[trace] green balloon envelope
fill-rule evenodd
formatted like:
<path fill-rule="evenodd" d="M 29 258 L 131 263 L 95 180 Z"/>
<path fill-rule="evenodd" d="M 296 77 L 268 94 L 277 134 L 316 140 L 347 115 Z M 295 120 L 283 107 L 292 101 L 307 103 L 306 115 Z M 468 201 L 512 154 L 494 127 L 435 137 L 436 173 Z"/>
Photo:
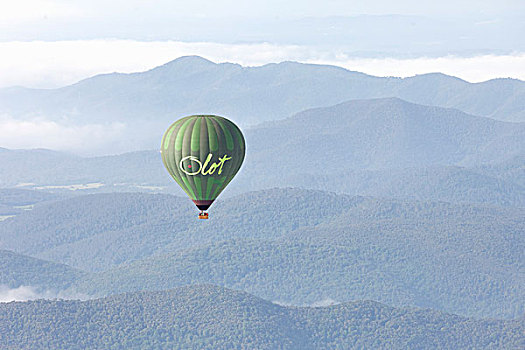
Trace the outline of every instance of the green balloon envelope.
<path fill-rule="evenodd" d="M 163 137 L 161 148 L 162 160 L 169 173 L 188 195 L 200 210 L 207 210 L 208 208 L 234 177 L 240 168 L 245 156 L 245 140 L 239 128 L 231 121 L 223 117 L 212 115 L 193 115 L 178 120 L 169 127 Z"/>

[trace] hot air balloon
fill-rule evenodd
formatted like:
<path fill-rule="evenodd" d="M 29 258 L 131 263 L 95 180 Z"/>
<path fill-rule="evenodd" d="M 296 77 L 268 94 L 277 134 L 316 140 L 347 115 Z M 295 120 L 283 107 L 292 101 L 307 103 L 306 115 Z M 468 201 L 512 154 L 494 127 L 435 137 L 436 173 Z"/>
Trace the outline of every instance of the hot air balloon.
<path fill-rule="evenodd" d="M 200 211 L 199 218 L 208 219 L 208 213 L 205 212 L 238 172 L 244 159 L 245 153 L 245 141 L 240 129 L 232 122 L 226 118 L 214 115 L 192 115 L 178 120 L 171 125 L 164 134 L 161 146 L 162 160 L 169 173 L 193 201 Z"/>

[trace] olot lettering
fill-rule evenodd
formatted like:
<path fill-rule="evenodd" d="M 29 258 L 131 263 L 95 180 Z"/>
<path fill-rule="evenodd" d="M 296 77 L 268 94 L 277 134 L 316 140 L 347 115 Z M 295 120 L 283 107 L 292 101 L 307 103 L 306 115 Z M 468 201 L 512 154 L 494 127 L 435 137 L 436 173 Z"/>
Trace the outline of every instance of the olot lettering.
<path fill-rule="evenodd" d="M 181 159 L 179 166 L 184 173 L 188 175 L 196 175 L 200 174 L 203 175 L 212 175 L 218 168 L 218 175 L 222 174 L 222 169 L 225 162 L 231 159 L 231 157 L 229 157 L 225 154 L 223 157 L 218 159 L 218 162 L 210 164 L 211 160 L 213 157 L 212 153 L 209 153 L 204 163 L 204 165 L 196 156 L 187 156 Z M 187 170 L 183 165 L 184 160 L 188 160 L 197 163 L 197 165 L 194 170 L 191 164 L 187 165 Z"/>

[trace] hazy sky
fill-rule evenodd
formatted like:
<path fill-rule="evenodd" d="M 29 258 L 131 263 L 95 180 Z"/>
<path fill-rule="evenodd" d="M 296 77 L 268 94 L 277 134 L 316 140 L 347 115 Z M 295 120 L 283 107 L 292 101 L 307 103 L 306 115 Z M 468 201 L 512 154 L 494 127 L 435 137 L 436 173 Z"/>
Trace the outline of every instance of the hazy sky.
<path fill-rule="evenodd" d="M 100 73 L 116 72 L 133 72 L 147 70 L 184 55 L 199 55 L 216 62 L 232 62 L 251 66 L 288 60 L 310 63 L 331 64 L 374 75 L 403 77 L 432 72 L 441 72 L 475 82 L 501 77 L 511 77 L 525 80 L 525 0 L 412 0 L 320 1 L 288 0 L 245 1 L 237 0 L 220 1 L 126 0 L 109 1 L 97 0 L 0 0 L 0 88 L 17 85 L 39 88 L 52 88 L 67 85 Z M 122 137 L 126 126 L 118 124 L 107 125 L 89 124 L 80 127 L 62 124 L 42 116 L 36 119 L 18 120 L 8 115 L 0 115 L 0 147 L 17 148 L 39 147 L 70 150 L 76 146 L 81 150 L 88 144 L 95 148 L 102 148 Z"/>
<path fill-rule="evenodd" d="M 381 0 L 351 1 L 345 0 L 291 0 L 287 1 L 275 0 L 254 1 L 236 0 L 200 0 L 184 1 L 162 0 L 114 0 L 110 1 L 98 0 L 27 0 L 3 1 L 0 5 L 0 20 L 15 23 L 31 23 L 36 26 L 39 21 L 54 21 L 65 18 L 100 20 L 109 17 L 116 20 L 128 17 L 138 22 L 148 18 L 160 18 L 164 17 L 177 18 L 185 17 L 204 18 L 229 17 L 245 17 L 258 18 L 265 17 L 298 18 L 308 16 L 347 16 L 363 14 L 455 15 L 467 15 L 494 16 L 523 14 L 525 10 L 522 0 L 396 0 Z"/>
<path fill-rule="evenodd" d="M 332 0 L 247 1 L 237 0 L 218 1 L 202 0 L 184 1 L 162 0 L 115 0 L 111 1 L 95 0 L 19 0 L 13 1 L 1 0 L 0 5 L 0 41 L 21 40 L 56 40 L 67 39 L 74 40 L 83 38 L 96 39 L 109 37 L 135 40 L 141 38 L 157 40 L 167 35 L 174 36 L 187 36 L 168 39 L 187 41 L 192 31 L 206 31 L 209 35 L 218 29 L 240 34 L 246 29 L 261 21 L 263 27 L 257 29 L 262 33 L 272 28 L 264 27 L 264 21 L 287 21 L 306 18 L 339 17 L 365 15 L 398 15 L 446 18 L 463 21 L 468 17 L 476 23 L 488 23 L 502 21 L 507 18 L 523 18 L 525 7 L 523 0 L 442 0 L 438 1 L 414 0 L 366 0 L 354 1 Z"/>
<path fill-rule="evenodd" d="M 246 65 L 255 65 L 286 60 L 333 64 L 375 75 L 411 76 L 415 74 L 440 71 L 474 82 L 500 77 L 525 78 L 525 39 L 521 33 L 525 32 L 525 0 L 449 0 L 433 1 L 411 0 L 392 1 L 387 0 L 349 1 L 338 0 L 310 1 L 289 0 L 244 1 L 238 0 L 217 1 L 129 0 L 106 1 L 98 0 L 2 0 L 0 4 L 0 87 L 15 85 L 46 88 L 66 85 L 98 73 L 138 71 L 148 69 L 183 55 L 200 55 L 217 62 L 229 61 Z"/>

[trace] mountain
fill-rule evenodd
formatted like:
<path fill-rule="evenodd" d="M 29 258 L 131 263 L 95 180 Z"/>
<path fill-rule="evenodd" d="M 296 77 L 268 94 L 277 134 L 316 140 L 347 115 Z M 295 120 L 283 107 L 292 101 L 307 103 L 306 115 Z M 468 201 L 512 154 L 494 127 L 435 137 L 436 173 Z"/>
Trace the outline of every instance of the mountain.
<path fill-rule="evenodd" d="M 505 206 L 525 207 L 525 185 L 520 177 L 524 169 L 525 162 L 512 164 L 516 168 L 506 168 L 508 165 L 490 165 L 472 168 L 453 166 L 433 166 L 425 168 L 388 169 L 376 170 L 346 170 L 335 174 L 307 173 L 284 176 L 278 179 L 274 177 L 260 177 L 258 182 L 253 184 L 254 188 L 262 188 L 276 186 L 295 186 L 303 188 L 326 190 L 347 194 L 410 200 L 437 201 Z M 232 191 L 238 191 L 240 185 L 233 184 Z"/>
<path fill-rule="evenodd" d="M 248 291 L 258 296 L 296 305 L 310 304 L 327 299 L 339 300 L 372 299 L 392 305 L 428 307 L 470 316 L 510 318 L 524 315 L 521 266 L 524 250 L 525 213 L 523 208 L 503 208 L 433 202 L 404 201 L 355 197 L 319 191 L 295 189 L 274 189 L 248 193 L 219 201 L 212 207 L 209 221 L 196 220 L 196 211 L 188 199 L 164 195 L 128 194 L 106 194 L 82 196 L 36 206 L 33 210 L 0 223 L 0 243 L 3 248 L 97 273 L 75 281 L 71 286 L 70 292 L 103 296 L 118 292 L 168 288 L 197 283 L 210 283 Z"/>
<path fill-rule="evenodd" d="M 297 187 L 332 191 L 345 194 L 429 201 L 443 201 L 461 203 L 475 203 L 502 206 L 525 207 L 525 172 L 525 159 L 518 157 L 502 163 L 494 163 L 471 167 L 442 165 L 417 168 L 368 170 L 364 169 L 345 169 L 336 174 L 326 174 L 314 169 L 299 173 L 293 171 L 279 174 L 271 166 L 266 173 L 248 169 L 262 167 L 262 165 L 248 163 L 243 166 L 243 170 L 220 197 L 223 198 L 249 191 L 278 187 Z M 15 190 L 19 193 L 33 193 L 33 205 L 42 194 L 60 197 L 95 193 L 132 192 L 168 193 L 184 196 L 186 195 L 169 176 L 164 168 L 159 154 L 155 151 L 136 152 L 113 156 L 88 158 L 64 156 L 61 163 L 52 167 L 44 161 L 37 159 L 33 163 L 29 162 L 21 169 L 10 166 L 17 162 L 17 150 L 9 157 L 0 156 L 1 182 L 6 186 L 24 185 Z M 0 203 L 1 212 L 10 215 L 21 210 Z M 16 189 L 5 188 L 0 191 L 12 191 Z M 8 198 L 7 192 L 0 192 Z"/>
<path fill-rule="evenodd" d="M 4 286 L 10 288 L 17 288 L 21 286 L 29 286 L 38 290 L 54 290 L 59 291 L 67 288 L 76 279 L 84 277 L 86 274 L 78 270 L 65 265 L 37 259 L 6 250 L 0 250 L 0 266 L 3 266 L 0 270 L 0 286 Z"/>
<path fill-rule="evenodd" d="M 183 248 L 190 247 L 208 241 L 233 238 L 266 237 L 271 238 L 283 236 L 290 230 L 303 226 L 316 224 L 334 215 L 344 208 L 359 203 L 360 199 L 316 191 L 289 190 L 285 191 L 274 190 L 250 194 L 214 204 L 214 210 L 211 215 L 218 219 L 208 222 L 196 222 L 196 209 L 189 199 L 167 195 L 127 194 L 104 194 L 83 196 L 37 206 L 33 210 L 4 221 L 0 227 L 0 247 L 64 263 L 90 271 L 95 271 L 144 257 L 166 248 L 169 244 Z M 293 212 L 299 210 L 308 217 L 293 217 Z"/>
<path fill-rule="evenodd" d="M 107 191 L 145 190 L 141 185 L 149 185 L 153 184 L 165 186 L 171 184 L 170 178 L 162 167 L 162 163 L 159 152 L 151 151 L 132 152 L 116 156 L 86 157 L 81 157 L 62 152 L 46 150 L 6 150 L 0 153 L 0 187 L 7 187 L 21 186 L 32 189 L 68 192 L 76 190 L 90 190 L 89 183 L 92 189 Z"/>
<path fill-rule="evenodd" d="M 475 320 L 429 310 L 409 309 L 396 309 L 378 303 L 366 301 L 349 303 L 327 307 L 296 308 L 276 305 L 246 293 L 205 285 L 184 287 L 162 292 L 146 292 L 123 294 L 102 299 L 83 301 L 35 301 L 0 304 L 0 320 L 4 326 L 4 331 L 0 333 L 0 345 L 7 348 L 121 348 L 132 349 L 155 348 L 194 348 L 219 349 L 234 348 L 283 349 L 360 348 L 393 349 L 480 348 L 488 349 L 519 348 L 523 343 L 524 321 Z"/>
<path fill-rule="evenodd" d="M 438 200 L 524 206 L 525 189 L 519 179 L 519 169 L 523 169 L 525 148 L 525 124 L 500 122 L 485 118 L 476 117 L 454 110 L 413 104 L 397 99 L 379 99 L 375 100 L 354 100 L 330 107 L 307 110 L 284 120 L 266 123 L 247 131 L 246 137 L 249 150 L 243 170 L 232 185 L 232 190 L 239 188 L 265 188 L 277 186 L 295 186 L 328 190 L 353 194 L 428 200 Z M 516 173 L 500 176 L 497 170 L 508 172 L 505 168 L 510 166 Z"/>
<path fill-rule="evenodd" d="M 345 168 L 356 169 L 368 169 L 422 167 L 437 165 L 471 165 L 505 161 L 525 153 L 525 123 L 505 123 L 466 114 L 457 110 L 413 104 L 396 98 L 372 100 L 355 100 L 329 107 L 307 110 L 284 120 L 264 124 L 248 132 L 247 139 L 253 162 L 265 166 L 278 154 L 279 161 L 287 166 L 287 173 L 296 169 L 302 171 L 324 173 L 337 172 Z"/>
<path fill-rule="evenodd" d="M 33 208 L 35 204 L 58 199 L 68 197 L 67 193 L 60 194 L 43 192 L 44 191 L 38 191 L 14 188 L 10 188 L 4 189 L 0 188 L 0 222 L 8 219 Z"/>
<path fill-rule="evenodd" d="M 522 187 L 525 187 L 525 155 L 521 155 L 509 160 L 492 164 L 488 164 L 480 166 L 475 170 L 489 176 L 495 176 L 502 179 L 506 181 L 510 181 Z"/>
<path fill-rule="evenodd" d="M 66 200 L 35 206 L 32 211 L 23 213 L 5 221 L 0 229 L 0 247 L 13 247 L 16 251 L 46 258 L 44 252 L 48 252 L 47 256 L 55 256 L 50 260 L 61 261 L 57 257 L 62 256 L 65 263 L 85 261 L 82 268 L 89 270 L 109 263 L 113 264 L 150 254 L 168 241 L 177 225 L 188 225 L 194 218 L 190 209 L 194 205 L 181 198 L 162 195 L 147 196 L 143 195 L 123 194 L 116 196 L 109 193 L 96 196 L 76 197 Z M 153 236 L 154 232 L 154 227 L 162 227 L 162 231 Z M 138 236 L 136 244 L 133 243 L 132 235 Z M 144 233 L 154 240 L 144 239 Z"/>
<path fill-rule="evenodd" d="M 521 316 L 525 310 L 520 306 L 524 296 L 520 286 L 522 282 L 517 266 L 498 262 L 493 258 L 487 262 L 472 256 L 462 257 L 449 247 L 442 245 L 443 253 L 436 252 L 436 248 L 424 247 L 418 249 L 411 238 L 406 239 L 408 248 L 403 248 L 398 245 L 381 245 L 376 237 L 366 240 L 367 231 L 355 229 L 347 234 L 354 235 L 364 242 L 337 245 L 324 242 L 305 242 L 298 234 L 294 234 L 295 241 L 287 240 L 268 241 L 256 240 L 236 240 L 206 244 L 195 248 L 159 255 L 133 262 L 128 265 L 91 275 L 83 279 L 76 280 L 69 292 L 93 295 L 109 295 L 120 292 L 170 288 L 197 283 L 209 283 L 246 291 L 263 298 L 291 305 L 313 305 L 327 301 L 346 301 L 360 299 L 370 299 L 401 307 L 412 306 L 432 308 L 438 310 L 476 317 L 512 318 Z M 332 229 L 330 237 L 343 235 L 344 230 Z M 310 228 L 308 233 L 314 235 L 316 231 Z M 325 230 L 318 233 L 324 236 Z"/>
<path fill-rule="evenodd" d="M 68 117 L 78 122 L 147 120 L 169 124 L 175 116 L 207 112 L 227 115 L 243 125 L 284 118 L 307 108 L 327 106 L 353 99 L 389 97 L 398 97 L 412 102 L 460 109 L 468 113 L 511 121 L 525 121 L 523 98 L 525 93 L 525 83 L 519 80 L 507 79 L 497 79 L 475 84 L 441 74 L 426 74 L 404 79 L 391 77 L 381 78 L 347 70 L 340 67 L 289 62 L 253 67 L 243 67 L 237 64 L 225 63 L 217 64 L 198 56 L 185 56 L 145 72 L 126 74 L 115 73 L 96 76 L 62 88 L 41 90 L 17 88 L 2 89 L 0 95 L 0 112 L 20 117 L 38 113 L 45 116 Z"/>
<path fill-rule="evenodd" d="M 0 205 L 11 206 L 16 207 L 33 205 L 39 203 L 47 201 L 51 201 L 63 198 L 65 196 L 54 193 L 50 193 L 41 191 L 37 191 L 21 189 L 4 189 L 0 188 Z"/>
<path fill-rule="evenodd" d="M 344 193 L 410 199 L 469 202 L 508 206 L 525 206 L 525 185 L 522 180 L 525 149 L 525 124 L 501 122 L 466 114 L 457 110 L 417 105 L 397 99 L 351 100 L 335 106 L 304 111 L 284 120 L 262 124 L 245 132 L 248 147 L 246 159 L 242 170 L 223 195 L 227 196 L 253 190 L 285 186 L 324 189 Z M 159 152 L 145 151 L 98 157 L 79 157 L 63 153 L 39 150 L 4 150 L 0 155 L 0 186 L 11 187 L 26 183 L 28 188 L 77 193 L 128 191 L 168 192 L 185 195 L 163 169 Z"/>
<path fill-rule="evenodd" d="M 496 79 L 481 83 L 472 84 L 457 78 L 435 73 L 401 79 L 391 77 L 381 78 L 347 70 L 339 67 L 285 62 L 257 67 L 245 67 L 229 63 L 216 64 L 201 57 L 182 57 L 145 72 L 126 74 L 115 73 L 95 76 L 72 85 L 56 89 L 34 89 L 14 88 L 0 89 L 0 114 L 17 120 L 50 121 L 69 130 L 86 125 L 102 132 L 108 132 L 108 136 L 116 139 L 102 150 L 92 145 L 97 152 L 107 154 L 153 148 L 157 146 L 164 130 L 175 120 L 183 116 L 193 114 L 213 114 L 224 115 L 244 127 L 266 121 L 279 120 L 309 108 L 326 107 L 349 100 L 397 97 L 415 103 L 459 109 L 466 113 L 507 121 L 525 122 L 525 83 L 519 80 L 507 79 Z M 84 153 L 93 151 L 86 145 Z M 76 152 L 83 152 L 77 144 Z"/>
<path fill-rule="evenodd" d="M 68 197 L 64 194 L 49 193 L 47 192 L 30 190 L 13 188 L 4 189 L 0 188 L 0 221 L 1 221 L 18 214 L 26 210 L 31 210 L 33 206 L 37 203 L 56 200 L 61 198 Z"/>

